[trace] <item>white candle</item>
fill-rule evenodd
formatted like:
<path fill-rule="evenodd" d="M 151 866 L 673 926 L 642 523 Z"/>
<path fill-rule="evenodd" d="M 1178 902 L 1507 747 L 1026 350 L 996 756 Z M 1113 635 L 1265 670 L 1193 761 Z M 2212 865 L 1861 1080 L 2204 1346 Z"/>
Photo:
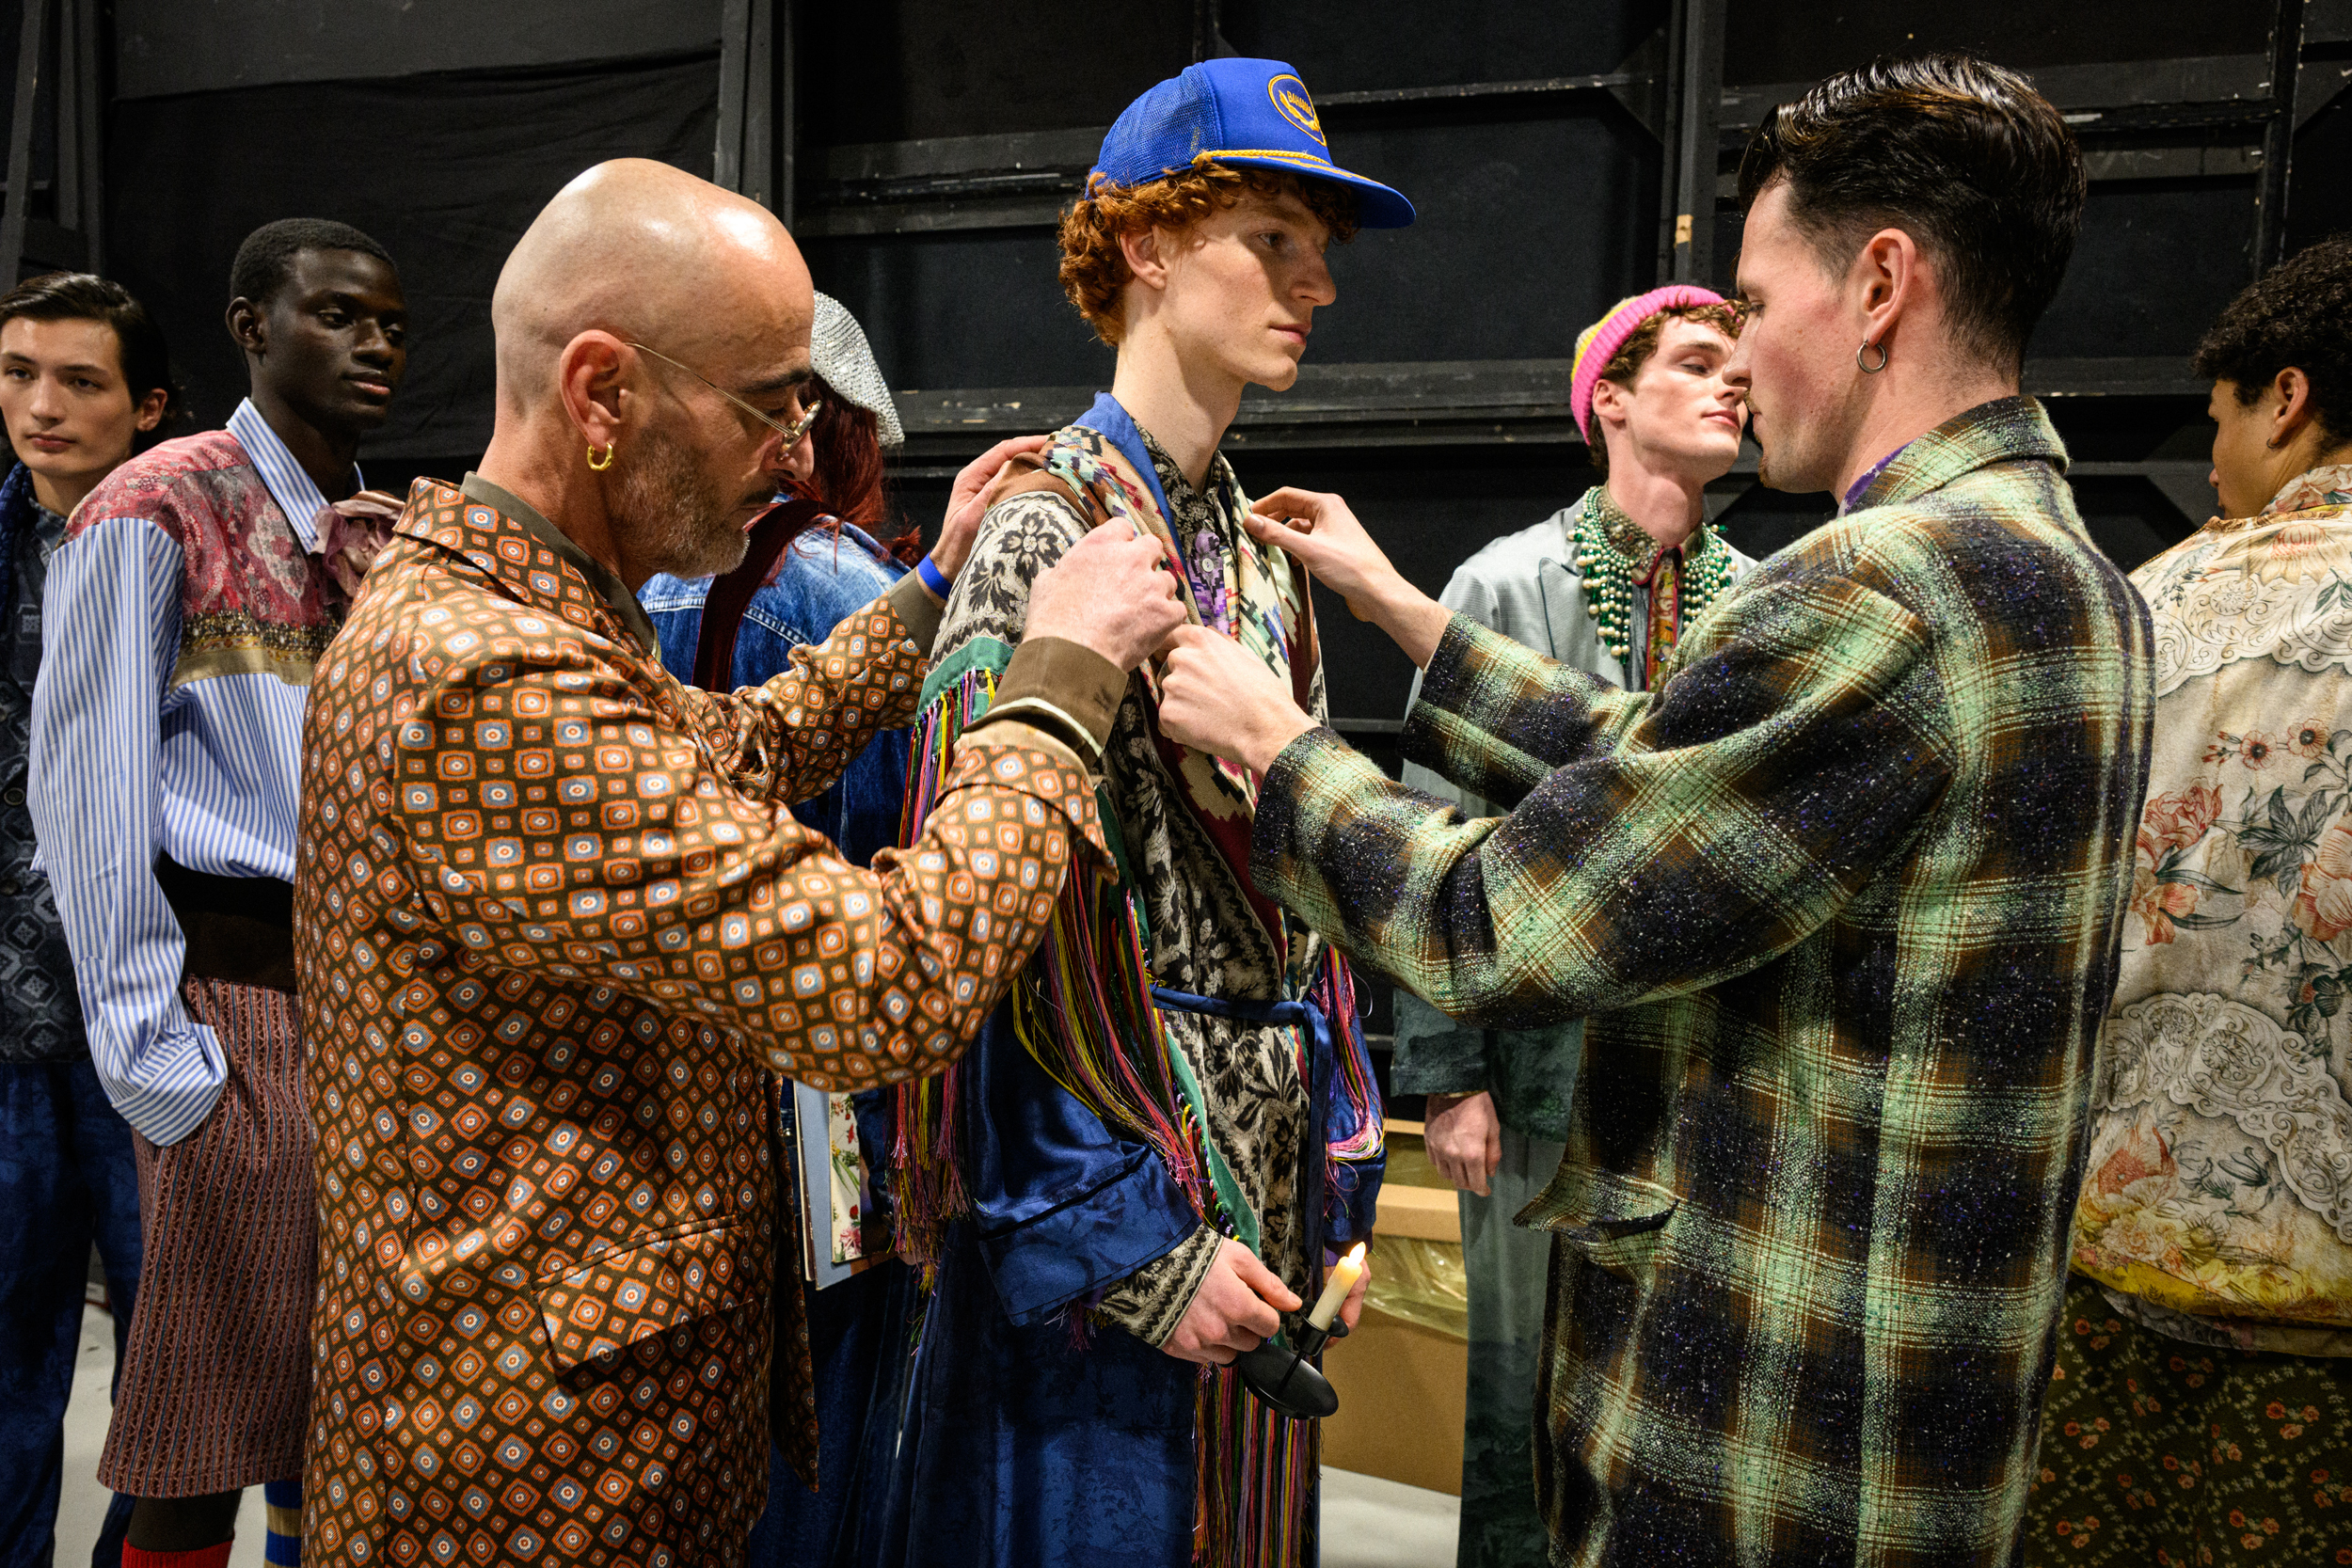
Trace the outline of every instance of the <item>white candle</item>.
<path fill-rule="evenodd" d="M 1308 1318 L 1309 1326 L 1317 1329 L 1328 1329 L 1353 1287 L 1365 1271 L 1365 1244 L 1359 1242 L 1344 1255 L 1332 1269 L 1321 1295 Z"/>

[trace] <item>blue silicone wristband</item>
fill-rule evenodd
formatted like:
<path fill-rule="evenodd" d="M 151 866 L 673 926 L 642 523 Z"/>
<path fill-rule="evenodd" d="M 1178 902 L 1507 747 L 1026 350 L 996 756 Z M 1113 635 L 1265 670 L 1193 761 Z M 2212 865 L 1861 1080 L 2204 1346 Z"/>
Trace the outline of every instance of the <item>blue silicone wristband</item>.
<path fill-rule="evenodd" d="M 952 584 L 943 576 L 930 555 L 926 554 L 917 563 L 916 572 L 922 582 L 935 596 L 944 601 L 949 597 Z"/>

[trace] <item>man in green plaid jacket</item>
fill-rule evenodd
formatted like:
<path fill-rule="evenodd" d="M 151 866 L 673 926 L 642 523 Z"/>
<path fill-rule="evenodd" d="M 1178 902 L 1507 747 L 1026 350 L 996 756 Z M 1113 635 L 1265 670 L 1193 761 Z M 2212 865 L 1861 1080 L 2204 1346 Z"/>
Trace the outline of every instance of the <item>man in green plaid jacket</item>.
<path fill-rule="evenodd" d="M 1758 566 L 1697 624 L 1656 691 L 1621 693 L 1440 609 L 1398 578 L 1338 498 L 1282 492 L 1258 503 L 1266 527 L 1425 667 L 1404 752 L 1511 814 L 1474 821 L 1395 784 L 1204 641 L 1179 631 L 1166 669 L 1163 727 L 1263 770 L 1252 877 L 1342 946 L 1453 1014 L 1500 1028 L 1591 1014 L 1565 1162 L 1521 1220 L 1555 1237 L 1534 1478 L 1557 1564 L 1997 1564 L 2012 1560 L 2063 1294 L 2096 1032 L 2111 995 L 2148 760 L 2153 657 L 2145 606 L 2087 537 L 2063 478 L 2065 452 L 2037 404 L 2016 394 L 2022 346 L 2070 255 L 2084 189 L 2079 155 L 2058 115 L 2012 74 L 1961 56 L 1931 56 L 1835 77 L 1770 120 L 1743 164 L 1745 326 L 1728 375 L 1747 385 L 1768 483 L 1842 495 L 1841 517 Z"/>

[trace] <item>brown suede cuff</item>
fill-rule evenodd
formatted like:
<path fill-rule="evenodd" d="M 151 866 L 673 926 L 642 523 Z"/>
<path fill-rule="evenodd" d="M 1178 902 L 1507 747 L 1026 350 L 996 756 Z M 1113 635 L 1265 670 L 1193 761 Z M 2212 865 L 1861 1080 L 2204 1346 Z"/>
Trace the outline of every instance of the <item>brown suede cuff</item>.
<path fill-rule="evenodd" d="M 1057 637 L 1025 639 L 1009 662 L 982 724 L 997 719 L 1017 719 L 1058 733 L 1075 729 L 1069 738 L 1098 767 L 1126 686 L 1126 677 L 1114 664 L 1085 645 Z"/>
<path fill-rule="evenodd" d="M 892 586 L 886 596 L 916 647 L 928 659 L 941 626 L 945 607 L 933 599 L 915 572 L 908 572 Z"/>

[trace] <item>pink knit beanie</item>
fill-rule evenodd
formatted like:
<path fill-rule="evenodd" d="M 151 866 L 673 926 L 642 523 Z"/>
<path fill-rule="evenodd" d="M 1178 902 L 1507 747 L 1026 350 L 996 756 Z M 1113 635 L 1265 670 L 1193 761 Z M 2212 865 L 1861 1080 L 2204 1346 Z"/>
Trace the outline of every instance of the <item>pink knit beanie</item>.
<path fill-rule="evenodd" d="M 1580 433 L 1592 439 L 1589 422 L 1595 388 L 1603 372 L 1627 339 L 1653 315 L 1674 307 L 1725 304 L 1724 297 L 1703 287 L 1675 283 L 1622 300 L 1577 338 L 1572 360 L 1571 378 L 1571 410 Z"/>

